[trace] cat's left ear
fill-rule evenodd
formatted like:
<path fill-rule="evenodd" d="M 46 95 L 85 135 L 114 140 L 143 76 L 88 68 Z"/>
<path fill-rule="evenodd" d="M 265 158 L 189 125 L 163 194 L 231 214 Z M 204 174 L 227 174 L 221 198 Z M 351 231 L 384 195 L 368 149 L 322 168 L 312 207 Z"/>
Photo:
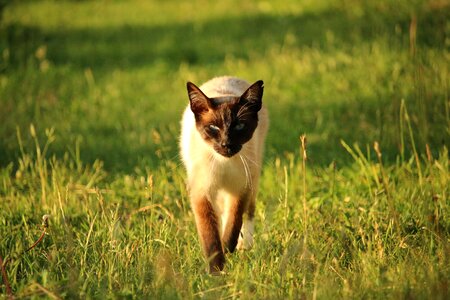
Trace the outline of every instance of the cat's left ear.
<path fill-rule="evenodd" d="M 263 95 L 264 83 L 261 79 L 253 84 L 244 92 L 240 98 L 241 101 L 248 102 L 252 104 L 250 107 L 256 111 L 260 110 L 262 106 L 262 99 Z"/>
<path fill-rule="evenodd" d="M 211 105 L 210 100 L 196 85 L 191 82 L 187 82 L 187 89 L 190 102 L 190 106 L 193 113 L 197 115 L 205 112 L 208 111 Z"/>

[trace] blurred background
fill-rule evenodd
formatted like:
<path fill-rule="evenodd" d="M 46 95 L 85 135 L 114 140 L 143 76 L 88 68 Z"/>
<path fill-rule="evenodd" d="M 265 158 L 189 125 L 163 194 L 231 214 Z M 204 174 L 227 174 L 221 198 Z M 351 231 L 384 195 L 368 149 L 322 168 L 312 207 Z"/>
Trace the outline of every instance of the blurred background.
<path fill-rule="evenodd" d="M 357 143 L 363 147 L 379 142 L 386 160 L 394 161 L 397 155 L 411 155 L 410 136 L 412 132 L 419 153 L 425 153 L 427 143 L 433 152 L 449 143 L 449 85 L 450 7 L 447 1 L 392 1 L 329 0 L 245 1 L 236 0 L 220 1 L 193 0 L 187 1 L 36 1 L 0 0 L 0 166 L 5 166 L 17 160 L 22 147 L 32 147 L 34 142 L 30 130 L 31 123 L 40 140 L 50 142 L 52 151 L 56 156 L 71 155 L 89 164 L 98 159 L 104 162 L 106 171 L 130 172 L 136 168 L 156 168 L 162 160 L 178 160 L 177 154 L 180 116 L 188 101 L 184 82 L 191 81 L 200 84 L 215 76 L 232 75 L 252 82 L 261 79 L 265 81 L 264 101 L 270 111 L 271 125 L 267 146 L 267 161 L 298 154 L 300 133 L 308 136 L 309 160 L 317 166 L 326 166 L 332 163 L 345 164 L 350 158 L 340 144 L 341 139 L 350 144 Z"/>

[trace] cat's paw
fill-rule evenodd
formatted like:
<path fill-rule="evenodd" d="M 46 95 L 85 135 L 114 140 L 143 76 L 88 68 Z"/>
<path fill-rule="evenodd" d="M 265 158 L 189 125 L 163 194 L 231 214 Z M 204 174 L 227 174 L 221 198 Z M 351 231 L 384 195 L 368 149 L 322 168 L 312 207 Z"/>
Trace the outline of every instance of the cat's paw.
<path fill-rule="evenodd" d="M 240 251 L 245 250 L 250 250 L 253 246 L 253 237 L 249 236 L 250 237 L 244 237 L 242 233 L 241 231 L 236 248 Z"/>
<path fill-rule="evenodd" d="M 253 238 L 254 225 L 252 220 L 250 221 L 244 222 L 243 226 L 239 235 L 238 243 L 236 248 L 239 250 L 248 250 L 252 248 L 254 243 Z"/>

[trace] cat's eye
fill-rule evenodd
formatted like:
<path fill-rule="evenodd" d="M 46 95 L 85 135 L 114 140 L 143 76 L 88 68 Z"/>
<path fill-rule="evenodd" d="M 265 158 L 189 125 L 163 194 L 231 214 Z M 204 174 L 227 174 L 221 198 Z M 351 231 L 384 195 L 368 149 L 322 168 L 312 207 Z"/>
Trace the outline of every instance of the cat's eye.
<path fill-rule="evenodd" d="M 236 130 L 242 130 L 245 126 L 245 124 L 243 123 L 239 123 L 235 125 L 234 128 Z"/>
<path fill-rule="evenodd" d="M 218 126 L 211 124 L 206 127 L 211 131 L 216 132 L 220 130 Z"/>

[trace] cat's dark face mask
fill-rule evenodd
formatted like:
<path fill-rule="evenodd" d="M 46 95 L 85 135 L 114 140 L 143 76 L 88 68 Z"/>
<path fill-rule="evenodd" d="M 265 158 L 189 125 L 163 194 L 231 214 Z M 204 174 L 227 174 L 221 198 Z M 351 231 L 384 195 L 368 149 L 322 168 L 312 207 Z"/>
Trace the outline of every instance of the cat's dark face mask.
<path fill-rule="evenodd" d="M 212 146 L 216 152 L 225 157 L 231 157 L 237 154 L 241 150 L 243 145 L 251 139 L 258 123 L 258 112 L 262 107 L 263 81 L 258 81 L 247 89 L 241 97 L 229 97 L 209 98 L 197 87 L 191 83 L 187 84 L 191 107 L 196 119 L 196 126 L 203 139 Z"/>

